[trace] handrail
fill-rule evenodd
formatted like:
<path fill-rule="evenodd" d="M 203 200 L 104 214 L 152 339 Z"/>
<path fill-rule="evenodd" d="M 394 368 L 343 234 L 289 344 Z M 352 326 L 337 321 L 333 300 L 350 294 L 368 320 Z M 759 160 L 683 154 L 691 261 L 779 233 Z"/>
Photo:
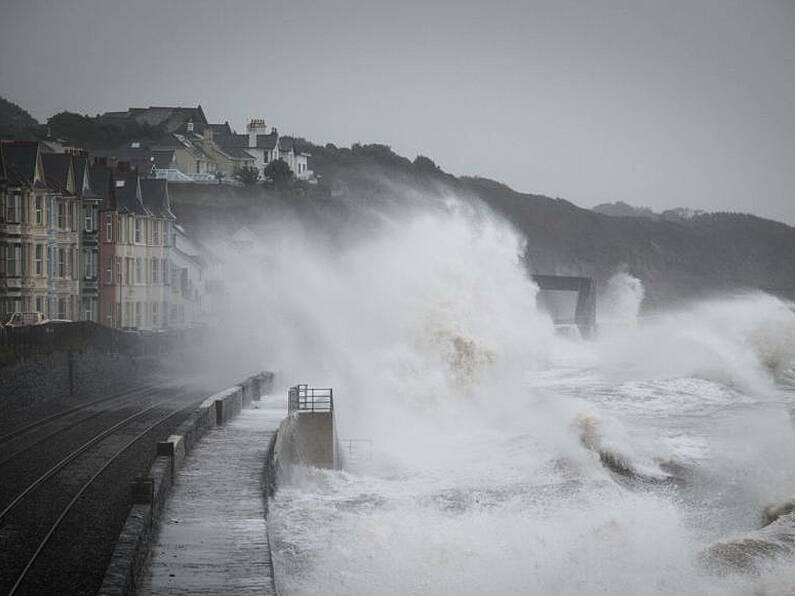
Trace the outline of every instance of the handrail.
<path fill-rule="evenodd" d="M 300 384 L 289 388 L 288 393 L 288 414 L 299 411 L 320 412 L 329 412 L 333 411 L 333 388 L 318 388 L 310 387 L 306 384 Z"/>

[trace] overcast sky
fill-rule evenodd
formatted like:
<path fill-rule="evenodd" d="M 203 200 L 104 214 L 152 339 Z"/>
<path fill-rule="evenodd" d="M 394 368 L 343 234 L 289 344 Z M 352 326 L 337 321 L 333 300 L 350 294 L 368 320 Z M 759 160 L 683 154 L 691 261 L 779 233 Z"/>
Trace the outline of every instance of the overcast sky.
<path fill-rule="evenodd" d="M 519 190 L 563 197 L 585 207 L 618 200 L 659 209 L 683 205 L 710 210 L 748 211 L 795 224 L 795 0 L 585 1 L 425 1 L 329 0 L 321 2 L 254 0 L 4 0 L 0 30 L 0 94 L 28 109 L 40 121 L 63 109 L 91 114 L 133 106 L 201 104 L 209 118 L 243 129 L 248 117 L 263 117 L 281 130 L 321 143 L 380 142 L 407 156 L 426 154 L 449 172 L 493 177 Z"/>

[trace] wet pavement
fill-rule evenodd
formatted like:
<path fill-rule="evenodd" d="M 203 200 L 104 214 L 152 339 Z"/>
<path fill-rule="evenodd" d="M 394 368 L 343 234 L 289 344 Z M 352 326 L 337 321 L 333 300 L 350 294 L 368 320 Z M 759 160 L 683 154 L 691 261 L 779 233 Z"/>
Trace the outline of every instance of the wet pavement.
<path fill-rule="evenodd" d="M 139 594 L 154 595 L 213 594 L 274 594 L 273 570 L 268 539 L 262 478 L 268 442 L 286 413 L 284 397 L 266 397 L 242 412 L 225 426 L 211 430 L 190 454 L 179 472 L 173 489 L 162 515 L 159 532 L 152 544 L 147 572 Z"/>

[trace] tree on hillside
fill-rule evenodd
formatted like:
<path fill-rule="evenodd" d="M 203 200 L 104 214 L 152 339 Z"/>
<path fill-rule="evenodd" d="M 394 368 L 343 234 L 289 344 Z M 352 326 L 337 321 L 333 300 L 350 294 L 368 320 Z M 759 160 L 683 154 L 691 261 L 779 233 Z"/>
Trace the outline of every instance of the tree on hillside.
<path fill-rule="evenodd" d="M 278 159 L 269 163 L 264 170 L 264 176 L 277 188 L 285 188 L 289 186 L 293 180 L 293 173 L 288 164 L 283 159 Z"/>
<path fill-rule="evenodd" d="M 24 135 L 35 134 L 41 125 L 24 109 L 0 96 L 0 135 L 17 136 Z"/>
<path fill-rule="evenodd" d="M 441 169 L 437 166 L 433 160 L 425 156 L 421 155 L 417 155 L 413 163 L 416 169 L 426 172 L 430 172 L 434 173 L 441 172 Z"/>
<path fill-rule="evenodd" d="M 235 178 L 246 186 L 256 185 L 259 180 L 259 170 L 255 167 L 249 166 L 245 166 L 238 169 L 235 173 Z"/>
<path fill-rule="evenodd" d="M 133 140 L 155 141 L 163 136 L 164 131 L 159 127 L 139 123 L 133 120 L 116 123 L 110 123 L 99 118 L 68 112 L 62 112 L 50 118 L 47 123 L 52 136 L 65 139 L 89 149 L 112 149 Z"/>

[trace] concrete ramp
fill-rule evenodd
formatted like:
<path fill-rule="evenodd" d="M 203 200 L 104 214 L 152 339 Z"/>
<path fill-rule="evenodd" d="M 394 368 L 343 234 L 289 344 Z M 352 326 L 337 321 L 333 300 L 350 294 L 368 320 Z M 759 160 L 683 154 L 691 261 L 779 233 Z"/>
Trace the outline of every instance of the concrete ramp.
<path fill-rule="evenodd" d="M 576 325 L 582 337 L 589 338 L 596 332 L 596 283 L 592 278 L 586 277 L 545 275 L 532 275 L 533 281 L 538 285 L 539 289 L 538 301 L 540 306 L 550 314 L 557 325 Z"/>
<path fill-rule="evenodd" d="M 284 420 L 279 428 L 274 453 L 274 465 L 284 473 L 288 465 L 306 465 L 324 468 L 337 469 L 341 468 L 341 455 L 338 444 L 334 413 L 333 390 L 329 388 L 313 388 L 306 385 L 296 385 L 288 390 L 288 408 L 289 416 Z"/>

